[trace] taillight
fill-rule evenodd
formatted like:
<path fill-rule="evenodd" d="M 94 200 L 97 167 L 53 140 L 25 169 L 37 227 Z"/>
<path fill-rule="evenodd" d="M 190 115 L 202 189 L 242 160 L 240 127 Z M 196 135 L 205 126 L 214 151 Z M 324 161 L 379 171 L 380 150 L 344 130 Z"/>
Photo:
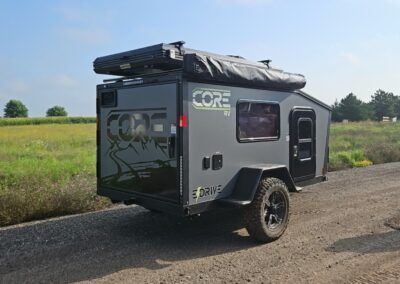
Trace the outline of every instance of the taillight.
<path fill-rule="evenodd" d="M 188 120 L 187 115 L 180 115 L 179 124 L 180 127 L 187 127 L 188 125 Z"/>

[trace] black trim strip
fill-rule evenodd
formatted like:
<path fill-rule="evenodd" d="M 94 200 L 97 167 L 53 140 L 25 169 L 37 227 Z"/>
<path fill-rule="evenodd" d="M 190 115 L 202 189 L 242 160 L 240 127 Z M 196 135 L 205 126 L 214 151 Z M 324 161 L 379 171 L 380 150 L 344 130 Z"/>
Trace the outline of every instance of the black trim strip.
<path fill-rule="evenodd" d="M 329 143 L 330 135 L 331 117 L 331 113 L 329 113 L 328 124 L 327 128 L 326 143 L 325 153 L 324 164 L 324 173 L 322 174 L 326 174 L 328 172 L 329 166 Z"/>
<path fill-rule="evenodd" d="M 302 186 L 302 187 L 311 185 L 325 181 L 327 181 L 327 177 L 325 176 L 316 176 L 318 177 L 314 177 L 314 178 L 302 181 L 296 182 L 295 183 L 296 186 Z"/>
<path fill-rule="evenodd" d="M 98 187 L 98 193 L 99 195 L 108 197 L 113 200 L 123 201 L 127 204 L 137 204 L 143 207 L 150 209 L 158 210 L 167 213 L 179 216 L 182 216 L 183 211 L 181 206 L 179 204 L 170 202 L 164 200 L 156 199 L 155 198 L 142 195 L 133 194 L 129 194 L 125 192 L 111 189 L 103 187 Z"/>

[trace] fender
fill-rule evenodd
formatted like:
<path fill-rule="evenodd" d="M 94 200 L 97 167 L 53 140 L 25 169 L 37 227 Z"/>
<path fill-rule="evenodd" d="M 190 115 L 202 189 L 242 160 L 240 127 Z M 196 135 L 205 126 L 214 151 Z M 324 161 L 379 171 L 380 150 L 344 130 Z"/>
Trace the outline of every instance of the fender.
<path fill-rule="evenodd" d="M 229 197 L 219 200 L 220 202 L 231 205 L 238 206 L 243 206 L 247 205 L 251 203 L 261 180 L 266 177 L 275 177 L 280 179 L 285 182 L 288 188 L 291 192 L 297 191 L 293 180 L 286 166 L 277 164 L 260 164 L 242 168 L 239 172 L 237 180 L 234 189 Z"/>

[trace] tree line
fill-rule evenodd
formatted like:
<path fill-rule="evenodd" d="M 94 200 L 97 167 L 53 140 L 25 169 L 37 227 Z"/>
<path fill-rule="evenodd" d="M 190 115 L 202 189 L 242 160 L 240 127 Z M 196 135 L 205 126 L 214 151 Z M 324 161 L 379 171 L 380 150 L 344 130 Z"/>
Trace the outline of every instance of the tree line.
<path fill-rule="evenodd" d="M 383 117 L 389 117 L 391 118 L 396 117 L 400 118 L 400 96 L 397 96 L 390 92 L 386 92 L 380 89 L 371 96 L 371 101 L 366 103 L 357 98 L 355 94 L 351 93 L 339 101 L 337 99 L 332 106 L 332 121 L 336 122 L 340 122 L 344 120 L 354 121 L 373 120 L 381 121 Z"/>
<path fill-rule="evenodd" d="M 4 117 L 10 118 L 23 117 L 28 117 L 28 109 L 21 101 L 17 100 L 11 100 L 5 105 L 4 112 Z M 57 106 L 55 106 L 50 108 L 46 111 L 46 116 L 48 117 L 61 116 L 68 116 L 68 114 L 64 107 L 55 105 Z"/>
<path fill-rule="evenodd" d="M 381 121 L 383 117 L 396 117 L 400 118 L 400 96 L 397 96 L 390 92 L 386 92 L 380 89 L 371 96 L 371 101 L 366 103 L 357 98 L 355 94 L 351 93 L 339 101 L 337 99 L 332 106 L 332 121 L 336 122 L 340 122 L 344 120 L 354 121 L 373 120 Z M 4 117 L 28 117 L 28 109 L 20 100 L 10 100 L 6 105 L 4 109 Z M 68 114 L 64 107 L 60 106 L 55 106 L 48 109 L 46 113 L 46 117 L 59 116 L 68 116 Z"/>

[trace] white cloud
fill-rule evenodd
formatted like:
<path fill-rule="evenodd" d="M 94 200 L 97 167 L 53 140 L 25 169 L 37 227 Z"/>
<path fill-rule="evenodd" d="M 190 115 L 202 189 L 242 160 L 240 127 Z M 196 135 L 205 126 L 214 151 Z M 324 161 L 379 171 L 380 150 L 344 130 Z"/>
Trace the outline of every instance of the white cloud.
<path fill-rule="evenodd" d="M 32 78 L 28 81 L 17 79 L 12 80 L 5 84 L 0 87 L 0 99 L 19 98 L 29 96 L 35 90 L 39 90 L 44 88 L 48 89 L 50 88 L 63 90 L 66 89 L 71 89 L 79 87 L 79 82 L 73 78 L 65 74 L 60 74 L 56 75 L 52 75 L 40 77 Z"/>
<path fill-rule="evenodd" d="M 357 65 L 360 64 L 361 61 L 359 57 L 353 53 L 349 52 L 346 52 L 341 55 L 342 59 L 343 58 L 348 62 L 353 65 Z"/>
<path fill-rule="evenodd" d="M 30 91 L 32 86 L 27 82 L 23 80 L 19 79 L 14 79 L 0 86 L 0 99 L 4 100 L 8 99 L 12 97 L 23 95 Z"/>
<path fill-rule="evenodd" d="M 1 101 L 4 100 L 4 101 L 8 98 L 8 94 L 1 89 L 0 90 L 0 104 L 4 102 Z M 0 116 L 1 118 L 1 114 L 0 112 Z"/>
<path fill-rule="evenodd" d="M 388 4 L 398 6 L 400 5 L 400 0 L 384 0 L 384 2 L 386 2 Z"/>
<path fill-rule="evenodd" d="M 105 30 L 100 29 L 98 28 L 94 28 L 86 27 L 84 28 L 71 28 L 65 29 L 60 32 L 61 37 L 69 39 L 75 42 L 86 44 L 101 44 L 106 43 L 110 41 L 111 37 L 110 33 Z"/>
<path fill-rule="evenodd" d="M 107 25 L 114 17 L 111 9 L 103 10 L 100 11 L 95 9 L 89 5 L 83 3 L 78 5 L 65 5 L 57 7 L 57 12 L 62 19 L 63 27 L 58 29 L 58 34 L 61 38 L 81 44 L 89 44 L 93 45 L 106 43 L 110 41 L 111 37 L 111 33 L 106 29 Z"/>
<path fill-rule="evenodd" d="M 59 10 L 64 18 L 64 19 L 74 21 L 80 21 L 85 20 L 87 19 L 89 15 L 86 13 L 85 13 L 83 9 L 77 7 L 67 6 L 62 6 L 64 7 L 60 7 Z"/>
<path fill-rule="evenodd" d="M 7 88 L 10 92 L 15 93 L 22 93 L 26 92 L 30 89 L 28 85 L 24 80 L 17 79 L 10 81 L 10 82 Z"/>
<path fill-rule="evenodd" d="M 50 81 L 54 85 L 60 88 L 73 88 L 78 86 L 79 85 L 77 81 L 71 77 L 67 75 L 63 74 L 58 74 L 60 75 L 51 76 Z"/>

